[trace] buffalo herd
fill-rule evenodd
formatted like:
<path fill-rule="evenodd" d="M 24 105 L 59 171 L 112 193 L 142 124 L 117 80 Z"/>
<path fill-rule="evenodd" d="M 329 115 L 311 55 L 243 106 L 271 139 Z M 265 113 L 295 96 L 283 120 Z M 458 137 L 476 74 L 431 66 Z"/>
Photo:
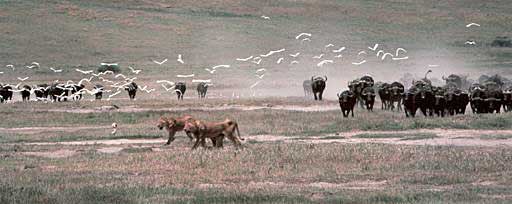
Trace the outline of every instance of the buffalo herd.
<path fill-rule="evenodd" d="M 36 98 L 33 100 L 42 101 L 46 101 L 46 100 L 54 102 L 71 101 L 69 100 L 77 101 L 83 99 L 83 94 L 87 92 L 93 94 L 96 100 L 101 100 L 103 97 L 103 93 L 108 92 L 102 84 L 95 84 L 91 91 L 85 89 L 85 85 L 81 84 L 65 83 L 67 84 L 62 83 L 40 84 L 32 86 L 28 85 L 19 85 L 15 86 L 7 84 L 0 84 L 0 103 L 11 101 L 14 93 L 19 92 L 22 98 L 22 101 L 30 101 L 32 93 Z M 129 82 L 123 86 L 128 95 L 131 100 L 134 100 L 140 87 L 134 82 Z M 178 95 L 178 100 L 182 100 L 186 90 L 186 82 L 177 82 L 174 87 L 174 91 Z M 198 84 L 197 89 L 199 98 L 205 98 L 207 91 L 209 85 L 203 82 Z"/>
<path fill-rule="evenodd" d="M 485 75 L 479 78 L 478 82 L 473 83 L 468 87 L 464 87 L 464 81 L 460 76 L 452 74 L 446 78 L 442 77 L 447 83 L 442 86 L 434 86 L 426 77 L 417 81 L 413 81 L 411 86 L 407 90 L 401 82 L 386 83 L 380 82 L 375 83 L 374 79 L 369 74 L 362 77 L 348 82 L 347 89 L 337 94 L 339 103 L 343 117 L 354 116 L 354 108 L 358 105 L 372 113 L 377 93 L 380 99 L 382 110 L 399 111 L 404 111 L 406 117 L 415 117 L 418 112 L 427 117 L 434 116 L 441 117 L 466 114 L 466 107 L 470 105 L 472 113 L 476 114 L 487 113 L 500 113 L 501 108 L 506 112 L 512 111 L 512 85 L 503 83 L 503 78 L 497 75 L 489 77 Z M 303 81 L 303 86 L 306 98 L 314 95 L 314 100 L 322 100 L 322 94 L 325 88 L 327 77 L 312 77 L 312 79 Z M 319 92 L 319 97 L 315 96 Z"/>

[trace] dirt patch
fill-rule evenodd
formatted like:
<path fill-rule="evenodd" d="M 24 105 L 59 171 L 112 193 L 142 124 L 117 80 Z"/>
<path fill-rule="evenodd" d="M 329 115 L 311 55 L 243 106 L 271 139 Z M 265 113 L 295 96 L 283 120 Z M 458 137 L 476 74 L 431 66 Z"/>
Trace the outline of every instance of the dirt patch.
<path fill-rule="evenodd" d="M 70 126 L 68 127 L 30 127 L 10 128 L 0 128 L 1 133 L 2 132 L 12 132 L 19 133 L 21 132 L 25 134 L 36 134 L 41 132 L 42 131 L 55 131 L 74 132 L 79 130 L 96 129 L 111 129 L 111 126 Z"/>
<path fill-rule="evenodd" d="M 77 154 L 77 152 L 72 150 L 67 150 L 63 149 L 65 150 L 59 150 L 51 152 L 23 152 L 22 154 L 28 155 L 31 156 L 36 156 L 48 158 L 64 158 L 73 156 Z"/>
<path fill-rule="evenodd" d="M 106 148 L 102 148 L 95 150 L 99 152 L 108 154 L 117 153 L 123 150 L 123 148 L 121 147 L 104 147 Z"/>
<path fill-rule="evenodd" d="M 118 109 L 104 109 L 100 108 L 88 109 L 49 109 L 48 112 L 55 112 L 78 113 L 90 113 L 113 112 L 125 112 L 130 113 L 137 112 L 160 111 L 216 111 L 231 110 L 250 111 L 267 109 L 268 110 L 284 110 L 291 111 L 314 112 L 321 112 L 337 110 L 340 108 L 337 106 L 325 106 L 315 105 L 309 106 L 287 105 L 278 105 L 274 106 L 270 105 L 264 106 L 255 106 L 233 105 L 221 105 L 223 106 L 209 107 L 184 107 L 162 108 L 142 108 L 133 106 L 121 107 Z"/>
<path fill-rule="evenodd" d="M 357 131 L 345 132 L 321 136 L 291 136 L 269 135 L 263 135 L 243 136 L 246 138 L 245 143 L 256 142 L 275 142 L 298 143 L 320 144 L 324 143 L 378 143 L 408 145 L 439 145 L 462 146 L 512 146 L 512 139 L 492 140 L 483 140 L 479 138 L 483 134 L 512 134 L 512 130 L 465 130 L 443 129 L 421 129 L 417 130 L 395 131 Z M 58 142 L 15 143 L 23 145 L 95 145 L 99 144 L 108 145 L 112 145 L 159 144 L 163 144 L 167 141 L 163 139 L 117 139 L 113 140 L 92 140 L 80 141 Z M 376 134 L 374 135 L 385 134 L 390 135 L 394 134 L 401 135 L 428 134 L 434 135 L 436 137 L 422 138 L 418 138 L 408 139 L 403 137 L 375 138 L 363 138 L 353 137 L 362 134 L 369 135 Z"/>

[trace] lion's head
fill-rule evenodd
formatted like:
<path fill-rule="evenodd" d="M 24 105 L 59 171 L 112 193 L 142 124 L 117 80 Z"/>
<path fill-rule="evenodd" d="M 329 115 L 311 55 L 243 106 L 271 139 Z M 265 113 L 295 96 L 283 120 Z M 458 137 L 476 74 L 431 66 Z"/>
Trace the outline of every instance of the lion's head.
<path fill-rule="evenodd" d="M 161 130 L 165 127 L 171 129 L 173 128 L 176 123 L 176 120 L 173 118 L 169 118 L 162 116 L 158 121 L 157 127 Z"/>

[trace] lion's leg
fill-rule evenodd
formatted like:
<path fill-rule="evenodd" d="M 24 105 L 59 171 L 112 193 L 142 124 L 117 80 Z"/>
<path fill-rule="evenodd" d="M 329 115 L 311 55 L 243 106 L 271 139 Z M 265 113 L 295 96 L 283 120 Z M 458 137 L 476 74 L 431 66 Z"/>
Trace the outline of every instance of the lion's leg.
<path fill-rule="evenodd" d="M 194 139 L 194 135 L 193 137 L 192 133 L 188 132 L 190 133 L 186 133 L 186 134 L 190 140 L 191 141 L 195 140 Z"/>
<path fill-rule="evenodd" d="M 165 145 L 170 145 L 171 142 L 175 140 L 174 136 L 176 132 L 172 130 L 169 131 L 169 136 L 168 140 Z"/>
<path fill-rule="evenodd" d="M 192 148 L 192 149 L 196 149 L 199 145 L 201 141 L 201 139 L 199 138 L 197 138 Z"/>

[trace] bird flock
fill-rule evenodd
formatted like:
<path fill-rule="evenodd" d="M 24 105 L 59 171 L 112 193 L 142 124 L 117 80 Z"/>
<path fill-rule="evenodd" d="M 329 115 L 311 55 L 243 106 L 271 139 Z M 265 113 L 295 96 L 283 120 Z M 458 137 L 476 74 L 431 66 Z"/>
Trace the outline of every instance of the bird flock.
<path fill-rule="evenodd" d="M 220 64 L 207 67 L 203 69 L 206 75 L 211 75 L 231 73 L 228 71 L 223 71 L 231 68 L 247 65 L 255 68 L 250 70 L 253 79 L 248 81 L 247 86 L 255 94 L 256 88 L 266 82 L 266 78 L 271 75 L 272 67 L 279 67 L 288 66 L 292 68 L 304 62 L 309 62 L 313 61 L 317 68 L 332 66 L 339 66 L 337 62 L 346 62 L 350 66 L 361 66 L 373 59 L 379 61 L 400 61 L 409 59 L 408 52 L 405 48 L 399 47 L 390 49 L 378 43 L 372 44 L 363 49 L 353 48 L 349 48 L 340 43 L 333 42 L 323 45 L 320 53 L 304 54 L 305 50 L 294 48 L 280 47 L 247 56 L 239 56 L 234 58 L 232 63 Z M 89 94 L 94 95 L 101 91 L 107 93 L 111 93 L 107 100 L 120 94 L 122 89 L 127 89 L 130 84 L 135 83 L 139 74 L 143 73 L 143 69 L 137 69 L 128 65 L 129 74 L 117 74 L 110 71 L 98 72 L 76 68 L 75 71 L 86 76 L 77 83 L 68 80 L 64 85 L 68 86 L 72 85 L 76 85 L 80 86 L 86 83 L 100 82 L 104 84 L 103 89 L 94 89 L 90 90 L 83 88 L 74 94 Z M 198 76 L 205 76 L 201 73 L 181 73 L 174 76 L 179 79 L 191 79 L 192 83 L 206 83 L 213 85 L 212 78 L 203 79 L 195 78 Z M 315 37 L 314 33 L 306 32 L 300 32 L 293 39 L 298 42 L 299 47 L 307 43 L 312 43 Z M 155 82 L 167 92 L 176 92 L 175 86 L 177 82 L 171 80 L 161 79 Z M 3 87 L 9 86 L 14 88 L 13 92 L 22 91 L 21 84 L 30 79 L 30 76 L 17 76 L 17 83 L 12 84 L 4 84 Z M 169 58 L 157 59 L 149 59 L 156 65 L 162 66 L 169 62 Z M 152 88 L 147 85 L 136 86 L 142 91 L 149 93 L 156 91 L 156 88 Z M 42 69 L 41 65 L 35 61 L 23 67 L 30 69 Z M 186 55 L 178 54 L 176 60 L 180 64 L 185 64 Z M 53 67 L 47 68 L 55 74 L 63 73 L 63 69 L 57 69 Z M 104 62 L 99 65 L 106 66 L 119 66 L 119 63 L 108 63 Z M 476 23 L 468 23 L 465 28 L 478 27 L 481 26 Z M 12 64 L 4 66 L 13 71 L 17 68 Z M 271 20 L 269 16 L 262 15 L 261 18 L 265 20 Z M 475 45 L 476 42 L 469 40 L 465 44 Z M 9 71 L 2 71 L 0 74 L 5 75 Z M 433 64 L 428 67 L 435 67 L 439 65 Z M 314 71 L 322 72 L 322 68 Z M 31 93 L 38 89 L 32 89 Z"/>

